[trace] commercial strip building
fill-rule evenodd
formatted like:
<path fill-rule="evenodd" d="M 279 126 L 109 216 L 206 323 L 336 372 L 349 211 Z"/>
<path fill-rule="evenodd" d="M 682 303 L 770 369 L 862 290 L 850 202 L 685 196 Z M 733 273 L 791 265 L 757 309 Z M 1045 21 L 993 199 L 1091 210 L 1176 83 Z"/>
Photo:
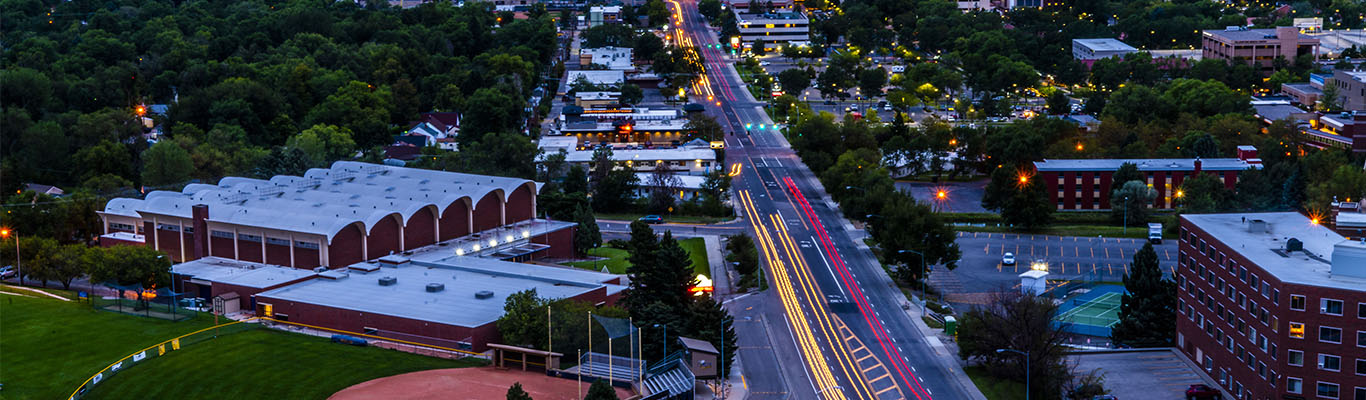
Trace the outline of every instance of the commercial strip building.
<path fill-rule="evenodd" d="M 609 70 L 631 71 L 635 69 L 633 61 L 633 49 L 624 47 L 615 47 L 609 46 L 608 47 L 581 49 L 579 56 L 579 62 L 581 66 L 587 67 L 593 65 L 600 65 Z"/>
<path fill-rule="evenodd" d="M 658 164 L 662 163 L 675 173 L 681 175 L 701 176 L 721 166 L 717 163 L 716 151 L 711 148 L 709 143 L 696 140 L 676 147 L 659 147 L 647 148 L 639 146 L 613 145 L 612 158 L 615 164 L 614 169 L 628 169 L 641 173 L 653 172 Z M 542 137 L 539 144 L 542 151 L 538 158 L 538 163 L 543 162 L 548 156 L 564 151 L 565 161 L 571 166 L 580 166 L 590 172 L 594 170 L 593 159 L 595 148 L 591 146 L 580 145 L 576 137 Z"/>
<path fill-rule="evenodd" d="M 1174 277 L 1178 286 L 1177 346 L 1213 376 L 1227 390 L 1244 399 L 1360 399 L 1366 397 L 1366 242 L 1345 239 L 1326 227 L 1296 212 L 1273 213 L 1181 215 L 1178 269 Z"/>
<path fill-rule="evenodd" d="M 683 137 L 682 133 L 688 121 L 683 111 L 676 109 L 626 108 L 591 108 L 576 106 L 565 106 L 555 122 L 551 135 L 570 135 L 579 137 L 582 141 L 669 145 L 676 145 Z"/>
<path fill-rule="evenodd" d="M 313 168 L 303 176 L 277 176 L 267 180 L 231 177 L 220 180 L 218 185 L 190 184 L 180 192 L 154 191 L 143 199 L 115 198 L 99 213 L 105 232 L 99 239 L 103 245 L 126 244 L 147 245 L 167 253 L 172 260 L 182 262 L 210 256 L 300 268 L 329 267 L 336 268 L 441 242 L 513 229 L 534 234 L 530 240 L 549 245 L 559 228 L 535 219 L 537 183 L 529 180 L 455 173 L 346 161 L 339 161 L 327 169 Z"/>
<path fill-rule="evenodd" d="M 1058 210 L 1088 210 L 1111 209 L 1111 177 L 1124 163 L 1134 163 L 1146 177 L 1146 184 L 1157 192 L 1151 208 L 1169 209 L 1174 207 L 1179 188 L 1185 179 L 1203 173 L 1216 175 L 1227 188 L 1234 189 L 1239 172 L 1252 168 L 1261 169 L 1261 161 L 1257 156 L 1257 150 L 1251 146 L 1239 146 L 1237 158 L 1195 159 L 1083 159 L 1049 160 L 1033 162 L 1037 178 L 1046 184 L 1050 199 L 1056 204 Z"/>
<path fill-rule="evenodd" d="M 1204 30 L 1202 36 L 1202 57 L 1229 60 L 1240 60 L 1256 67 L 1265 77 L 1274 72 L 1274 61 L 1279 57 L 1291 62 L 1300 55 L 1312 55 L 1316 53 L 1320 39 L 1301 33 L 1296 27 L 1278 27 L 1274 29 L 1249 29 L 1245 27 L 1230 27 L 1223 30 Z"/>
<path fill-rule="evenodd" d="M 763 41 L 765 49 L 770 50 L 776 49 L 786 44 L 798 42 L 804 43 L 809 41 L 810 21 L 803 12 L 784 11 L 759 14 L 747 14 L 738 9 L 732 9 L 736 14 L 736 22 L 740 35 L 738 45 L 751 49 L 755 41 Z"/>

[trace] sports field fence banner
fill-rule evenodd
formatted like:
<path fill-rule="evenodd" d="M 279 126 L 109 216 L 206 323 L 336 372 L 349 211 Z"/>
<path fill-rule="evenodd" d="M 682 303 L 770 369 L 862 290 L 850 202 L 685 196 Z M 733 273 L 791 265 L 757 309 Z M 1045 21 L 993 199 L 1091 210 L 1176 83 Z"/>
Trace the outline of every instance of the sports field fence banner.
<path fill-rule="evenodd" d="M 110 379 L 115 375 L 158 357 L 171 355 L 186 347 L 222 336 L 258 328 L 260 324 L 254 319 L 228 322 L 205 328 L 158 343 L 128 355 L 117 361 L 110 364 L 91 376 L 72 392 L 68 399 L 75 400 L 80 399 L 98 385 Z"/>

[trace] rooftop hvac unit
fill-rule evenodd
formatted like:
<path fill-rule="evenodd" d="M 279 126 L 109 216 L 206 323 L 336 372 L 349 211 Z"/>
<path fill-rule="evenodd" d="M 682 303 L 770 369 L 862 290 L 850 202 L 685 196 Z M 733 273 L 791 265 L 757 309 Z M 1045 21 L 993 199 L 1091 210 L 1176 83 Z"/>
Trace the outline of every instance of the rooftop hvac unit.
<path fill-rule="evenodd" d="M 1299 251 L 1303 251 L 1303 245 L 1302 241 L 1301 241 L 1296 238 L 1290 238 L 1286 243 L 1286 251 L 1288 252 Z"/>
<path fill-rule="evenodd" d="M 476 299 L 488 299 L 494 296 L 494 292 L 486 290 L 484 291 L 480 291 L 475 294 Z"/>
<path fill-rule="evenodd" d="M 320 266 L 313 269 L 313 272 L 318 273 L 327 272 L 328 270 L 329 269 L 325 266 Z"/>
<path fill-rule="evenodd" d="M 440 292 L 444 290 L 444 284 L 438 283 L 430 283 L 426 285 L 426 292 Z"/>
<path fill-rule="evenodd" d="M 387 277 L 383 277 L 379 278 L 378 282 L 380 286 L 391 286 L 396 285 L 397 281 L 396 277 L 389 276 Z"/>

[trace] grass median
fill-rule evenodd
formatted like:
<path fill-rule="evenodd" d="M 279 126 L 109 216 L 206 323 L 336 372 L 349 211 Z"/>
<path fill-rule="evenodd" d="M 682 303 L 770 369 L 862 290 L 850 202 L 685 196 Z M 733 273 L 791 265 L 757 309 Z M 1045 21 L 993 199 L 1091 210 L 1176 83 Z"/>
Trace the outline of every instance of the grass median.
<path fill-rule="evenodd" d="M 605 267 L 613 274 L 628 274 L 631 263 L 626 259 L 630 256 L 627 250 L 609 247 L 600 247 L 589 251 L 589 255 L 604 258 L 596 261 L 578 261 L 563 264 L 573 267 L 598 271 Z M 700 238 L 679 239 L 679 245 L 689 252 L 689 257 L 693 264 L 695 274 L 700 274 L 710 277 L 709 263 L 705 247 L 704 239 Z"/>

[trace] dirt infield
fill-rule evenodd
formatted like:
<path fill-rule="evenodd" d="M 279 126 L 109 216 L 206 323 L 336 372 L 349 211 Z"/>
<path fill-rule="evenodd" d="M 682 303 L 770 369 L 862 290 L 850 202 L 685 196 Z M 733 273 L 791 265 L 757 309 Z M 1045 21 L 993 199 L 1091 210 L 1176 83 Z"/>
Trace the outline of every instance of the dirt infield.
<path fill-rule="evenodd" d="M 578 394 L 579 386 L 578 381 L 546 376 L 542 373 L 516 370 L 502 370 L 491 367 L 442 369 L 415 372 L 376 379 L 351 386 L 332 395 L 328 400 L 401 400 L 460 399 L 483 400 L 504 398 L 507 389 L 515 383 L 520 382 L 525 390 L 536 400 L 575 400 L 583 398 Z M 618 397 L 624 399 L 632 395 L 628 390 L 617 388 Z M 586 395 L 589 385 L 585 383 L 582 390 Z"/>

